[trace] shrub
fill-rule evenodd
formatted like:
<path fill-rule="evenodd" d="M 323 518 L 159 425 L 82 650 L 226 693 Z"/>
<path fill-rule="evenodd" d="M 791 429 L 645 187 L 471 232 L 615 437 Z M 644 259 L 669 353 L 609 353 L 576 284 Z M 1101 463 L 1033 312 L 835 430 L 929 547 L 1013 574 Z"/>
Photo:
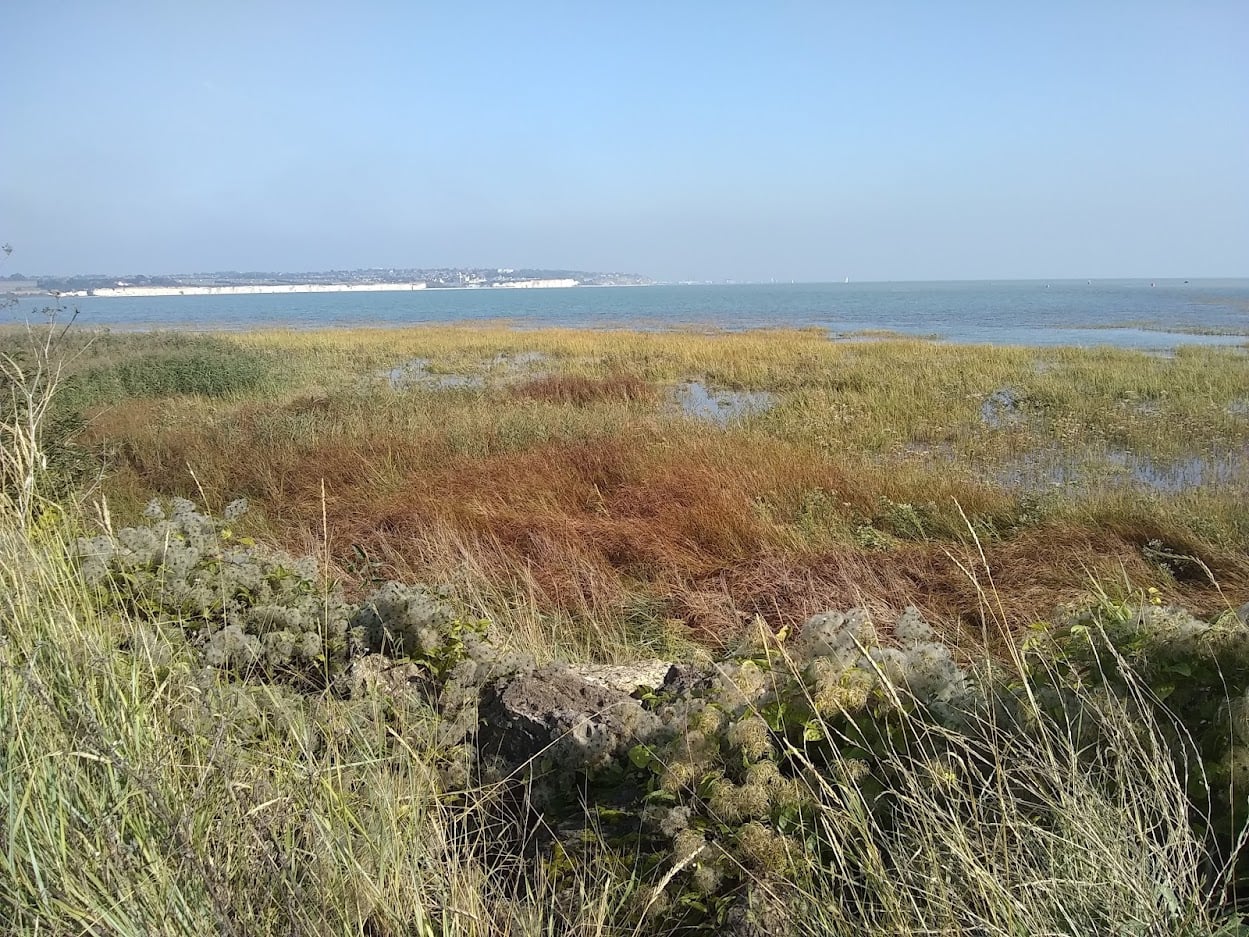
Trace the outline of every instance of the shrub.
<path fill-rule="evenodd" d="M 80 567 L 102 602 L 157 627 L 170 620 L 185 629 L 206 663 L 235 675 L 323 688 L 369 651 L 407 659 L 423 672 L 438 714 L 426 728 L 445 790 L 461 817 L 458 835 L 477 843 L 504 818 L 512 834 L 485 838 L 522 876 L 563 875 L 571 855 L 629 873 L 639 890 L 624 917 L 651 932 L 717 933 L 760 915 L 771 933 L 814 927 L 835 933 L 915 932 L 1070 933 L 1074 921 L 1087 933 L 1206 932 L 1227 881 L 1218 873 L 1239 855 L 1249 717 L 1249 626 L 1234 614 L 1206 623 L 1173 609 L 1102 605 L 1037 634 L 1016 666 L 962 664 L 912 608 L 885 624 L 861 609 L 812 616 L 794 636 L 767 633 L 715 665 L 674 670 L 663 686 L 629 701 L 582 686 L 586 700 L 610 701 L 612 718 L 581 720 L 576 712 L 554 712 L 551 722 L 569 731 L 522 766 L 494 761 L 508 746 L 483 746 L 478 707 L 523 678 L 578 691 L 577 674 L 561 666 L 539 668 L 533 658 L 490 640 L 487 622 L 460 617 L 444 591 L 386 582 L 360 605 L 350 605 L 314 564 L 251 543 L 229 529 L 246 505 L 234 503 L 220 522 L 177 500 L 148 506 L 151 523 L 78 543 Z M 484 780 L 496 794 L 479 803 L 468 796 Z M 496 882 L 501 895 L 520 883 Z"/>
<path fill-rule="evenodd" d="M 1197 875 L 1204 813 L 1185 797 L 1181 769 L 1158 757 L 1166 748 L 1166 725 L 1134 704 L 1132 693 L 1089 694 L 1078 670 L 1052 665 L 1043 681 L 999 664 L 963 667 L 914 610 L 907 610 L 885 631 L 862 609 L 815 616 L 790 640 L 767 637 L 709 669 L 686 672 L 643 699 L 652 717 L 595 721 L 589 741 L 554 744 L 526 767 L 523 798 L 543 812 L 534 829 L 562 831 L 548 847 L 557 858 L 576 847 L 608 864 L 629 863 L 651 890 L 637 909 L 660 931 L 717 932 L 761 901 L 774 931 L 825 918 L 828 932 L 1068 932 L 1071 920 L 1096 933 L 1172 932 L 1205 913 L 1217 883 Z M 444 689 L 443 713 L 462 716 L 475 693 L 510 673 L 533 673 L 532 661 L 518 662 L 486 641 L 473 641 Z M 480 763 L 470 775 L 505 776 Z M 593 846 L 568 835 L 593 829 Z M 1095 890 L 1072 882 L 1102 882 Z M 619 757 L 626 738 L 637 742 Z"/>
<path fill-rule="evenodd" d="M 71 408 L 82 408 L 98 403 L 134 397 L 144 398 L 195 395 L 225 397 L 257 390 L 273 382 L 280 364 L 264 354 L 237 346 L 217 337 L 167 337 L 150 349 L 141 344 L 133 350 L 122 344 L 118 360 L 105 359 L 93 365 L 88 358 L 81 370 L 68 378 L 62 392 L 62 405 Z"/>
<path fill-rule="evenodd" d="M 477 647 L 488 625 L 485 620 L 461 618 L 447 602 L 449 590 L 432 590 L 422 585 L 407 585 L 392 581 L 384 583 L 356 610 L 351 621 L 352 628 L 358 632 L 368 650 L 394 657 L 406 658 L 421 664 L 435 678 L 442 679 Z"/>
<path fill-rule="evenodd" d="M 1227 611 L 1210 621 L 1198 620 L 1182 609 L 1155 604 L 1133 605 L 1104 600 L 1078 614 L 1060 628 L 1041 632 L 1032 647 L 1033 671 L 1053 683 L 1056 660 L 1064 664 L 1065 683 L 1133 699 L 1166 729 L 1169 753 L 1187 780 L 1196 822 L 1209 834 L 1216 865 L 1237 859 L 1249 825 L 1249 607 Z M 1249 869 L 1240 857 L 1237 875 L 1241 887 L 1249 885 Z"/>
<path fill-rule="evenodd" d="M 316 685 L 325 685 L 359 650 L 360 638 L 349 626 L 350 609 L 337 586 L 319 576 L 314 559 L 298 559 L 236 536 L 229 526 L 246 510 L 246 502 L 237 501 L 228 506 L 221 521 L 199 512 L 193 502 L 176 498 L 167 507 L 154 499 L 145 512 L 152 523 L 77 541 L 77 557 L 85 580 L 93 587 L 100 602 L 145 620 L 173 621 L 186 630 L 202 650 L 207 663 L 242 674 L 256 674 Z"/>

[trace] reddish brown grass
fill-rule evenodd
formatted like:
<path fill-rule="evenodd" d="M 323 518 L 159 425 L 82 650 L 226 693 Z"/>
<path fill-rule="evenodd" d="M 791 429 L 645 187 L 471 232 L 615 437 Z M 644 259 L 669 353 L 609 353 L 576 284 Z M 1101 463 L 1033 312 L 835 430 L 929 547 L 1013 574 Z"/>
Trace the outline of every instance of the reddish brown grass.
<path fill-rule="evenodd" d="M 1203 580 L 1170 582 L 1142 554 L 1142 545 L 1156 538 L 1203 558 L 1233 603 L 1249 600 L 1249 569 L 1243 557 L 1218 554 L 1181 535 L 1123 522 L 1025 529 L 985 543 L 989 575 L 967 537 L 950 530 L 938 541 L 897 543 L 887 551 L 801 537 L 787 520 L 812 490 L 835 493 L 836 509 L 854 517 L 870 517 L 883 496 L 897 501 L 957 499 L 970 517 L 1009 514 L 1010 498 L 992 489 L 931 480 L 920 496 L 899 475 L 846 466 L 806 448 L 775 442 L 763 447 L 729 434 L 664 435 L 653 428 L 596 442 L 555 442 L 487 456 L 453 455 L 434 429 L 418 439 L 371 433 L 249 450 L 224 459 L 213 434 L 203 428 L 163 431 L 159 444 L 120 451 L 136 490 L 196 495 L 196 478 L 220 502 L 242 493 L 257 501 L 276 535 L 293 548 L 305 548 L 320 528 L 323 490 L 332 550 L 345 558 L 357 544 L 402 578 L 462 581 L 465 563 L 494 591 L 526 593 L 544 608 L 583 615 L 611 615 L 640 598 L 691 625 L 712 640 L 724 640 L 757 614 L 776 627 L 824 609 L 864 604 L 881 610 L 915 603 L 937 621 L 962 623 L 976 635 L 987 618 L 1016 628 L 1086 595 L 1096 582 L 1123 580 L 1160 587 L 1167 598 L 1201 609 L 1216 610 L 1224 600 Z M 244 410 L 227 424 L 236 431 L 250 419 Z"/>
<path fill-rule="evenodd" d="M 505 579 L 523 573 L 534 581 L 543 598 L 565 608 L 584 612 L 617 601 L 634 587 L 682 575 L 698 575 L 745 559 L 777 537 L 753 506 L 748 480 L 715 464 L 714 451 L 653 452 L 638 439 L 589 444 L 550 444 L 522 453 L 455 461 L 441 470 L 416 472 L 401 491 L 357 509 L 351 536 L 374 547 L 404 553 L 404 544 L 443 539 L 429 534 L 442 528 L 472 545 L 478 563 Z"/>

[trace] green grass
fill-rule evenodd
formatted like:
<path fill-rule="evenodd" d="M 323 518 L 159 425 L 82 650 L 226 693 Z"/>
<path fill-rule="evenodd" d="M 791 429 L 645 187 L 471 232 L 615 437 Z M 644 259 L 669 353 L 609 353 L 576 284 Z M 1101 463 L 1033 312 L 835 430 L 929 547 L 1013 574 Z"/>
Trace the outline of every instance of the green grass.
<path fill-rule="evenodd" d="M 326 516 L 332 555 L 346 573 L 359 546 L 401 578 L 452 581 L 484 602 L 483 615 L 523 609 L 517 628 L 567 634 L 627 631 L 639 606 L 717 639 L 758 613 L 780 626 L 830 603 L 915 601 L 953 630 L 980 630 L 975 599 L 948 558 L 968 550 L 968 524 L 987 543 L 999 573 L 1031 582 L 1012 591 L 1012 618 L 1020 625 L 1084 594 L 1091 583 L 1128 580 L 1209 612 L 1224 600 L 1207 581 L 1178 580 L 1144 558 L 1153 540 L 1202 559 L 1234 601 L 1249 599 L 1249 409 L 1249 356 L 1240 348 L 1185 347 L 1168 357 L 1127 350 L 967 346 L 913 339 L 837 343 L 815 330 L 728 333 L 535 330 L 483 325 L 248 333 L 214 336 L 103 336 L 74 365 L 100 388 L 74 405 L 86 424 L 73 440 L 104 467 L 102 486 L 117 517 L 134 518 L 152 494 L 183 495 L 220 506 L 241 495 L 252 499 L 256 531 L 301 550 Z M 774 405 L 723 427 L 683 414 L 673 401 L 673 386 L 691 378 L 715 388 L 769 392 Z M 155 368 L 151 383 L 129 392 L 115 376 L 146 373 L 137 363 L 189 357 L 198 362 L 185 382 L 178 367 Z M 389 370 L 420 360 L 425 373 L 393 386 Z M 438 386 L 446 376 L 473 379 L 467 386 Z M 248 383 L 267 362 L 267 377 Z"/>
<path fill-rule="evenodd" d="M 575 935 L 668 933 L 634 913 L 690 898 L 666 893 L 586 824 L 585 853 L 545 863 L 504 847 L 513 831 L 498 779 L 450 791 L 438 768 L 453 755 L 440 740 L 438 715 L 416 694 L 307 692 L 241 680 L 206 666 L 176 616 L 104 609 L 67 557 L 73 537 L 113 523 L 103 503 L 80 492 L 49 499 L 40 451 L 43 403 L 54 384 L 24 385 L 12 372 L 13 406 L 2 418 L 7 445 L 0 454 L 0 851 L 0 918 L 17 934 Z M 1088 757 L 1065 726 L 1041 720 L 1024 736 L 1001 734 L 988 756 L 1003 769 L 993 789 L 943 788 L 903 745 L 885 752 L 904 824 L 882 826 L 867 808 L 870 787 L 829 787 L 809 828 L 818 841 L 796 896 L 762 873 L 746 879 L 757 906 L 787 898 L 792 933 L 881 935 L 919 932 L 1014 937 L 1028 933 L 1229 936 L 1245 933 L 1208 881 L 1202 841 L 1189 820 L 1185 780 L 1165 757 L 1169 726 L 1146 716 L 1144 687 L 1120 709 L 1092 691 L 1085 702 L 1103 731 L 1098 757 L 1115 783 L 1087 771 Z M 411 466 L 529 453 L 540 442 L 609 440 L 642 427 L 664 446 L 681 447 L 690 436 L 732 464 L 745 447 L 796 446 L 801 429 L 793 398 L 870 407 L 893 429 L 857 456 L 870 461 L 937 424 L 969 430 L 981 389 L 1024 382 L 1024 364 L 1070 357 L 1087 387 L 1175 387 L 1187 404 L 1234 394 L 1238 360 L 1200 358 L 1208 368 L 1234 373 L 1202 380 L 1185 355 L 1151 379 L 1129 373 L 1141 360 L 1006 350 L 960 376 L 950 362 L 974 365 L 977 355 L 918 344 L 847 353 L 792 336 L 727 339 L 676 336 L 669 352 L 659 338 L 508 334 L 464 339 L 479 361 L 502 345 L 547 348 L 574 374 L 627 368 L 654 381 L 719 368 L 716 379 L 795 395 L 782 409 L 728 433 L 696 426 L 637 401 L 608 401 L 581 408 L 522 399 L 503 408 L 495 391 L 394 391 L 360 379 L 420 345 L 383 351 L 364 342 L 354 371 L 323 369 L 346 345 L 308 351 L 322 336 L 297 337 L 307 386 L 278 397 L 215 401 L 203 393 L 117 405 L 89 416 L 127 430 L 131 444 L 202 437 L 197 467 L 221 495 L 246 444 L 307 453 L 328 471 L 330 442 L 373 445 L 350 465 L 392 501 Z M 670 653 L 679 649 L 658 625 L 665 609 L 635 602 L 625 629 L 607 625 L 579 652 L 623 659 L 644 643 Z M 817 538 L 847 519 L 842 502 L 827 493 L 771 505 Z M 548 657 L 562 634 L 543 629 L 544 611 L 498 621 L 511 646 Z M 874 520 L 896 537 L 954 536 L 939 520 L 894 502 Z M 967 569 L 978 602 L 1001 629 L 1003 599 L 986 577 L 983 553 Z M 461 576 L 497 603 L 481 556 L 459 550 Z M 922 376 L 877 373 L 884 360 L 920 362 L 936 357 Z M 746 484 L 726 469 L 670 491 L 690 500 L 716 478 Z M 1021 692 L 1031 692 L 1021 655 L 1007 652 L 994 666 L 1018 669 Z M 147 467 L 145 480 L 175 469 L 172 446 Z M 876 440 L 880 428 L 836 424 L 848 439 Z M 818 378 L 792 373 L 796 357 L 808 356 Z M 1206 431 L 1198 419 L 1176 429 L 1194 441 Z M 279 340 L 252 336 L 243 346 L 264 350 Z M 310 529 L 310 545 L 322 558 L 333 553 Z M 350 515 L 359 502 L 321 503 Z M 588 513 L 612 509 L 603 491 Z M 940 408 L 970 393 L 962 411 Z M 654 465 L 658 451 L 625 470 Z M 1081 410 L 1076 392 L 1061 406 Z M 276 526 L 281 503 L 266 505 Z M 1081 419 L 1106 422 L 1090 407 Z"/>

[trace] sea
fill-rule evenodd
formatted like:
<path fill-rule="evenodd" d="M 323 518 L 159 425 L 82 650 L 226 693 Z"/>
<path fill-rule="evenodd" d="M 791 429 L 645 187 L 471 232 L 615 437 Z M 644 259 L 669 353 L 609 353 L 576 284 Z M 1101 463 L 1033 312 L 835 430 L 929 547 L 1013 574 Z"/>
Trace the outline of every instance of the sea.
<path fill-rule="evenodd" d="M 1185 344 L 1249 345 L 1249 279 L 1193 280 L 1172 279 L 696 285 L 673 285 L 536 289 L 429 289 L 420 291 L 161 297 L 86 297 L 60 300 L 60 319 L 77 312 L 76 326 L 126 330 L 239 330 L 263 328 L 396 327 L 433 323 L 506 323 L 519 328 L 547 327 L 736 330 L 763 328 L 813 328 L 827 331 L 832 338 L 854 340 L 888 332 L 955 342 L 1025 345 L 1101 345 L 1166 351 Z M 0 322 L 40 317 L 52 298 L 32 297 L 0 311 Z"/>

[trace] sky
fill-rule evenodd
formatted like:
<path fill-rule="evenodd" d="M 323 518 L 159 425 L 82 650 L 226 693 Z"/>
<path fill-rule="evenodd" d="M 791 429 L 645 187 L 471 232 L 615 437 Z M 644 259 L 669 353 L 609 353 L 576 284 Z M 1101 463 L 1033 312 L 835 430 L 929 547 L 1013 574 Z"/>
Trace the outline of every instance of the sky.
<path fill-rule="evenodd" d="M 532 267 L 634 272 L 665 280 L 894 280 L 1249 276 L 1249 3 L 1084 0 L 1040 3 L 902 2 L 493 2 L 78 2 L 5 0 L 0 15 L 0 236 L 14 247 L 0 274 L 159 273 L 231 270 L 303 271 L 373 267 Z"/>

